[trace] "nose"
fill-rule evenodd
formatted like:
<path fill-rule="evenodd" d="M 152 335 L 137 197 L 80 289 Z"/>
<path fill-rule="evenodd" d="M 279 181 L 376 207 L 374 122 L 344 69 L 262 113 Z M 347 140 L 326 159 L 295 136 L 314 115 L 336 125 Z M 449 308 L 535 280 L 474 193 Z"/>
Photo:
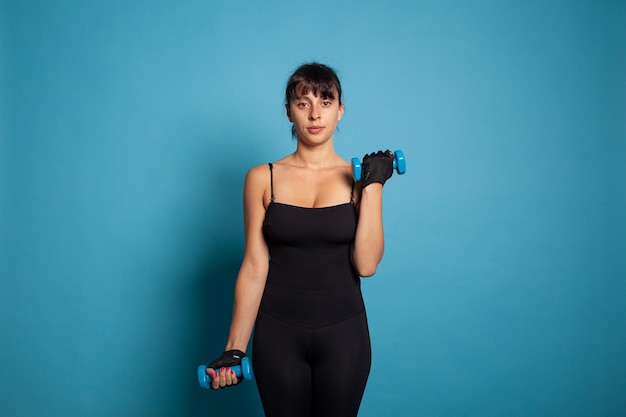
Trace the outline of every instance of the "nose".
<path fill-rule="evenodd" d="M 321 114 L 319 110 L 318 106 L 311 106 L 311 110 L 309 116 L 310 120 L 316 120 L 320 119 L 321 116 L 319 115 Z"/>

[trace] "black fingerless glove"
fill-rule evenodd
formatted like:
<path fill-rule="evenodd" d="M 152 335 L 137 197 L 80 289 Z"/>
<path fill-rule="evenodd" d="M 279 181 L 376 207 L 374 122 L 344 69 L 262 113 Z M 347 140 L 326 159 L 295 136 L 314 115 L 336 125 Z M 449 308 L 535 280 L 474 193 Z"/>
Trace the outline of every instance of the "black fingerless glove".
<path fill-rule="evenodd" d="M 392 176 L 394 155 L 391 151 L 388 150 L 384 152 L 380 151 L 363 156 L 361 179 L 363 188 L 375 182 L 383 184 Z"/>
<path fill-rule="evenodd" d="M 217 371 L 223 367 L 230 367 L 240 365 L 242 359 L 247 356 L 245 353 L 239 350 L 229 350 L 224 352 L 221 356 L 209 364 L 208 367 L 213 369 Z"/>

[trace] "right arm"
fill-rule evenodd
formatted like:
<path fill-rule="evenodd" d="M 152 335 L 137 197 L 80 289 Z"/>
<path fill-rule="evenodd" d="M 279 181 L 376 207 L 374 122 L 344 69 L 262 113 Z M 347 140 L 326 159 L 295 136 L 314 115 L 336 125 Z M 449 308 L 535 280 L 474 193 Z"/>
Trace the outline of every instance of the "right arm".
<path fill-rule="evenodd" d="M 246 352 L 258 311 L 264 289 L 269 268 L 269 251 L 262 232 L 262 227 L 265 215 L 265 205 L 268 180 L 267 165 L 252 168 L 246 176 L 244 191 L 244 222 L 245 246 L 243 260 L 236 281 L 231 325 L 227 342 L 225 347 L 226 351 L 234 349 Z M 222 373 L 219 378 L 213 379 L 213 389 L 234 383 L 230 376 L 225 377 Z M 209 368 L 206 372 L 213 378 L 214 372 Z"/>
<path fill-rule="evenodd" d="M 265 213 L 265 194 L 267 182 L 267 165 L 252 168 L 247 174 L 244 189 L 244 217 L 245 247 L 243 261 L 236 281 L 233 312 L 229 336 L 226 346 L 226 350 L 237 349 L 245 352 L 250 338 L 264 289 L 269 268 L 269 252 L 263 236 L 262 229 Z"/>

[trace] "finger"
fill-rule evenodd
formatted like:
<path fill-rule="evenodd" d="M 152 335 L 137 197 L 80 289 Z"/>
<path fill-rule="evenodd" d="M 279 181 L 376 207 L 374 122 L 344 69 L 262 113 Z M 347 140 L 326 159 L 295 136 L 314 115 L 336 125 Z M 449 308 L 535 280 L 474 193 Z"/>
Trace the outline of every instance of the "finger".
<path fill-rule="evenodd" d="M 210 368 L 207 368 L 207 373 L 212 379 L 211 385 L 212 389 L 217 390 L 226 386 L 230 385 L 227 380 L 227 375 L 229 372 L 223 366 L 218 372 Z"/>
<path fill-rule="evenodd" d="M 225 374 L 226 386 L 235 385 L 238 383 L 238 379 L 234 371 L 230 368 L 226 368 L 225 373 L 224 371 Z"/>
<path fill-rule="evenodd" d="M 207 368 L 206 371 L 207 375 L 211 378 L 211 381 L 213 381 L 217 378 L 219 374 L 215 370 L 211 368 Z"/>
<path fill-rule="evenodd" d="M 226 374 L 227 374 L 225 366 L 219 369 L 219 375 L 217 379 L 218 381 L 218 385 L 221 389 L 222 388 L 226 386 Z"/>
<path fill-rule="evenodd" d="M 236 383 L 236 378 L 233 371 L 229 368 L 227 367 L 223 367 L 220 369 L 219 376 L 219 386 L 222 388 L 230 386 Z"/>
<path fill-rule="evenodd" d="M 209 376 L 211 379 L 211 388 L 215 390 L 219 389 L 219 373 L 215 371 L 215 370 L 211 368 L 207 368 L 206 372 Z"/>
<path fill-rule="evenodd" d="M 230 368 L 226 368 L 224 372 L 226 384 L 228 386 L 233 385 L 235 382 L 236 384 L 236 379 L 234 375 L 234 373 Z"/>

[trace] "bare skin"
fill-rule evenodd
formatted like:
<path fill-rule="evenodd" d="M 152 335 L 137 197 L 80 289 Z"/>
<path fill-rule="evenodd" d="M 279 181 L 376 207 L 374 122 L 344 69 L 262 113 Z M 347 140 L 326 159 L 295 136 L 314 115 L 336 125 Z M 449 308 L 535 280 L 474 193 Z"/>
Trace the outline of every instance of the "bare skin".
<path fill-rule="evenodd" d="M 346 203 L 352 189 L 351 166 L 337 154 L 334 148 L 334 132 L 344 113 L 344 104 L 309 93 L 300 96 L 286 105 L 287 116 L 297 132 L 297 147 L 295 152 L 274 163 L 274 194 L 280 203 L 309 208 L 327 207 Z M 225 350 L 237 349 L 245 352 L 249 343 L 264 289 L 269 268 L 269 251 L 262 232 L 262 225 L 271 196 L 268 165 L 264 164 L 253 168 L 247 174 L 244 187 L 244 224 L 245 242 L 244 257 L 237 277 L 231 326 Z M 355 207 L 359 218 L 351 255 L 353 264 L 358 274 L 363 277 L 374 275 L 384 253 L 384 239 L 382 217 L 382 184 L 374 183 L 363 189 L 355 187 Z M 213 379 L 211 388 L 216 389 L 238 383 L 237 378 L 229 368 L 223 368 L 218 372 L 208 367 L 207 374 Z"/>

